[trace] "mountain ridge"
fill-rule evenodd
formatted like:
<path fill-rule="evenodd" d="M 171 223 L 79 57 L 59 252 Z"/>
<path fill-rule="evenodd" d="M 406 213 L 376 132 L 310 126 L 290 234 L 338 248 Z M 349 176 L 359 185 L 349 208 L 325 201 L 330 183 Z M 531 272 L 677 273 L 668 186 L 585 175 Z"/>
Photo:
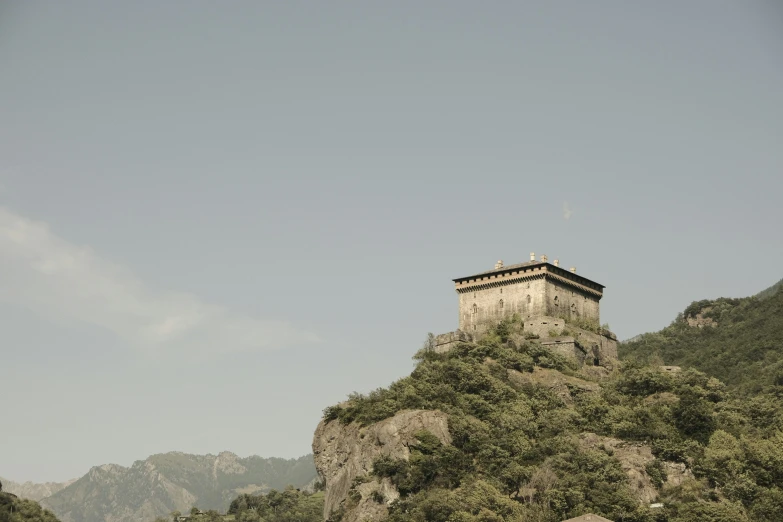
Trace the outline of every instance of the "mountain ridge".
<path fill-rule="evenodd" d="M 30 500 L 38 501 L 55 493 L 63 489 L 77 480 L 76 478 L 61 482 L 57 482 L 51 481 L 39 483 L 31 481 L 17 482 L 6 478 L 0 477 L 0 481 L 3 485 L 3 489 L 7 492 Z"/>
<path fill-rule="evenodd" d="M 256 455 L 241 457 L 229 451 L 223 451 L 217 454 L 197 455 L 176 451 L 151 455 L 128 466 L 111 463 L 93 466 L 83 476 L 64 483 L 50 483 L 51 493 L 36 500 L 44 507 L 50 510 L 63 522 L 135 522 L 168 515 L 173 511 L 188 512 L 193 505 L 203 509 L 226 510 L 233 499 L 243 493 L 257 494 L 291 485 L 303 487 L 312 482 L 316 477 L 312 454 L 293 459 L 271 457 L 267 458 Z M 45 484 L 28 483 L 25 489 L 8 479 L 8 491 L 41 496 L 45 493 Z"/>

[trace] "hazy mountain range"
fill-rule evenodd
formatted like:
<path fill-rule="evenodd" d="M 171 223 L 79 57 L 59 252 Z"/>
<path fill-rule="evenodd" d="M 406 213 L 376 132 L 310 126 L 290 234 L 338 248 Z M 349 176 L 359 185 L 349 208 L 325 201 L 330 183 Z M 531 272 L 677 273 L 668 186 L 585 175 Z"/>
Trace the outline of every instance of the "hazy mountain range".
<path fill-rule="evenodd" d="M 78 479 L 73 479 L 60 483 L 56 482 L 36 483 L 30 482 L 18 483 L 5 478 L 0 478 L 3 486 L 3 490 L 17 495 L 23 498 L 39 501 L 56 493 L 76 481 Z"/>
<path fill-rule="evenodd" d="M 296 459 L 266 458 L 255 456 L 241 458 L 231 452 L 223 452 L 218 455 L 194 455 L 176 452 L 151 456 L 128 467 L 112 464 L 93 467 L 83 477 L 62 483 L 35 484 L 28 482 L 21 484 L 2 478 L 4 490 L 28 498 L 40 501 L 41 505 L 53 511 L 62 522 L 133 522 L 154 520 L 157 516 L 166 515 L 175 510 L 186 512 L 194 506 L 204 509 L 226 510 L 231 500 L 243 493 L 261 493 L 290 485 L 305 487 L 316 479 L 313 457 L 309 455 Z"/>

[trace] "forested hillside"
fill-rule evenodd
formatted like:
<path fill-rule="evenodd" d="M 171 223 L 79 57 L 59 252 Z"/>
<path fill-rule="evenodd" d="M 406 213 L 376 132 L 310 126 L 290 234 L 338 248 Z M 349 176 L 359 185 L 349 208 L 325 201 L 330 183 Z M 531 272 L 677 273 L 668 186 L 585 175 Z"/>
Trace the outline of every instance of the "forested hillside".
<path fill-rule="evenodd" d="M 323 518 L 323 491 L 312 493 L 297 490 L 292 487 L 288 487 L 281 491 L 273 490 L 266 494 L 258 495 L 241 495 L 232 501 L 227 514 L 234 516 L 237 522 L 320 522 Z"/>
<path fill-rule="evenodd" d="M 632 342 L 622 343 L 618 349 L 621 359 L 696 368 L 716 377 L 741 393 L 754 394 L 771 385 L 783 385 L 783 290 L 783 281 L 752 297 L 735 299 L 725 298 L 693 302 L 675 320 L 672 324 L 659 332 L 644 334 L 635 338 Z"/>
<path fill-rule="evenodd" d="M 49 511 L 42 508 L 37 502 L 32 500 L 19 498 L 15 495 L 2 491 L 2 486 L 0 483 L 0 522 L 59 522 L 57 518 Z"/>
<path fill-rule="evenodd" d="M 527 521 L 554 522 L 591 512 L 627 522 L 779 521 L 783 506 L 783 387 L 771 383 L 751 400 L 739 396 L 716 378 L 692 369 L 671 375 L 658 367 L 627 363 L 611 376 L 600 380 L 594 368 L 581 369 L 544 348 L 534 339 L 522 338 L 519 323 L 505 322 L 478 343 L 465 343 L 443 355 L 422 349 L 417 355 L 418 365 L 410 376 L 367 395 L 353 394 L 346 405 L 326 408 L 324 422 L 366 427 L 406 409 L 439 410 L 447 414 L 451 441 L 449 445 L 427 432 L 418 433 L 408 460 L 380 458 L 373 462 L 371 475 L 356 478 L 347 498 L 331 515 L 333 521 L 355 516 L 350 511 L 365 500 L 360 491 L 362 482 L 390 480 L 401 496 L 389 505 L 390 521 Z M 374 489 L 372 500 L 383 506 L 388 500 Z M 743 305 L 748 318 L 756 305 Z M 659 501 L 664 507 L 649 507 Z"/>

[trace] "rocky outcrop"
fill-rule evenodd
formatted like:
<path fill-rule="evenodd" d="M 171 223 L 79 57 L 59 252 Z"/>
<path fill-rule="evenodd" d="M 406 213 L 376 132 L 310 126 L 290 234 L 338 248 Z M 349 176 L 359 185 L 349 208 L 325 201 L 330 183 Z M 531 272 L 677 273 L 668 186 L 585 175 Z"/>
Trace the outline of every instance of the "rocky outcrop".
<path fill-rule="evenodd" d="M 511 369 L 507 370 L 511 382 L 519 386 L 530 385 L 535 385 L 549 388 L 559 396 L 565 404 L 570 404 L 574 401 L 570 390 L 574 389 L 580 392 L 585 392 L 596 393 L 600 391 L 599 384 L 575 377 L 566 375 L 556 370 L 535 367 L 532 372 L 519 372 Z"/>
<path fill-rule="evenodd" d="M 642 504 L 648 504 L 656 500 L 659 494 L 646 470 L 646 466 L 655 460 L 650 447 L 644 444 L 628 442 L 613 438 L 600 436 L 592 433 L 582 433 L 579 440 L 582 447 L 593 449 L 600 449 L 606 451 L 619 461 L 622 468 L 628 476 L 630 487 Z M 662 462 L 667 478 L 665 485 L 672 486 L 678 486 L 686 479 L 694 477 L 692 473 L 683 463 Z"/>
<path fill-rule="evenodd" d="M 416 442 L 416 433 L 423 430 L 429 431 L 445 444 L 451 444 L 447 416 L 439 411 L 411 410 L 398 413 L 393 417 L 365 427 L 355 423 L 344 425 L 339 420 L 323 421 L 318 425 L 314 436 L 313 449 L 316 469 L 325 482 L 325 494 L 324 517 L 327 518 L 340 507 L 345 510 L 344 521 L 353 522 L 368 520 L 378 520 L 385 517 L 388 512 L 387 505 L 399 497 L 399 491 L 386 479 L 379 481 L 370 475 L 373 463 L 379 456 L 388 456 L 395 459 L 409 459 L 409 445 Z"/>
<path fill-rule="evenodd" d="M 704 316 L 713 309 L 710 307 L 706 307 L 699 312 L 694 315 L 685 317 L 686 324 L 691 327 L 701 328 L 708 327 L 715 327 L 719 325 L 714 319 L 710 317 Z"/>

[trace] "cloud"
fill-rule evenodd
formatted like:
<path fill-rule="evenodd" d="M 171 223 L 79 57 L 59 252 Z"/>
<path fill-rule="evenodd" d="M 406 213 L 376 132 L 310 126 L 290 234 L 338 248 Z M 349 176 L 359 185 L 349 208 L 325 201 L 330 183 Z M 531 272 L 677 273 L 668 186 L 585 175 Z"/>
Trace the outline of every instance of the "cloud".
<path fill-rule="evenodd" d="M 193 354 L 278 348 L 287 345 L 318 340 L 315 335 L 301 330 L 286 322 L 264 320 L 235 314 L 221 306 L 205 302 L 190 294 L 160 290 L 144 283 L 126 268 L 103 259 L 90 248 L 75 245 L 55 235 L 45 223 L 28 219 L 0 206 L 0 283 L 3 289 L 0 298 L 14 305 L 24 307 L 51 320 L 62 323 L 86 323 L 104 328 L 149 353 L 157 353 L 162 349 L 186 349 Z"/>
<path fill-rule="evenodd" d="M 568 202 L 564 202 L 563 207 L 563 216 L 564 220 L 569 220 L 574 212 L 570 209 Z"/>

